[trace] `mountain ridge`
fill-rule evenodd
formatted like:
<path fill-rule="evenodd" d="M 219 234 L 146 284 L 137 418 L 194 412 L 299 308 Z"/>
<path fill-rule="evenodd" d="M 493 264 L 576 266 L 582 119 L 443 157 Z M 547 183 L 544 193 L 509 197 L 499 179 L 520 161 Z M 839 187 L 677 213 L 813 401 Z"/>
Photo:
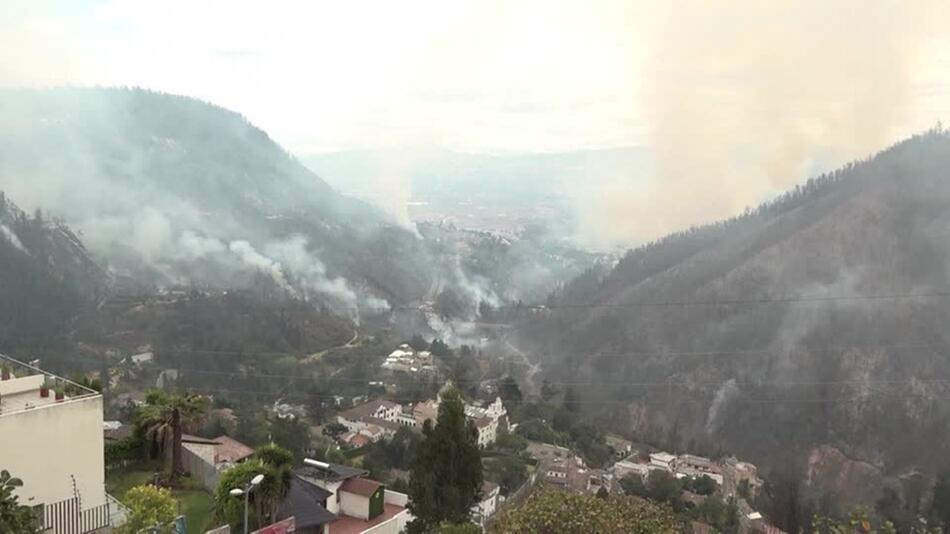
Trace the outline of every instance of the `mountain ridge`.
<path fill-rule="evenodd" d="M 950 135 L 937 129 L 898 144 L 866 160 L 843 167 L 743 216 L 677 234 L 628 253 L 608 274 L 580 277 L 549 301 L 552 309 L 520 324 L 519 346 L 534 349 L 550 381 L 574 381 L 599 387 L 576 386 L 571 394 L 583 399 L 589 414 L 611 424 L 614 430 L 680 450 L 723 448 L 776 470 L 788 463 L 804 473 L 803 462 L 816 447 L 835 446 L 848 456 L 880 463 L 888 475 L 917 466 L 932 470 L 944 465 L 950 409 L 941 399 L 950 395 L 950 342 L 939 325 L 950 316 L 949 299 L 834 300 L 838 297 L 932 293 L 950 287 L 946 266 L 950 253 L 950 193 L 944 169 L 950 164 Z M 830 299 L 796 302 L 795 298 L 816 296 Z M 864 494 L 866 504 L 877 497 Z"/>

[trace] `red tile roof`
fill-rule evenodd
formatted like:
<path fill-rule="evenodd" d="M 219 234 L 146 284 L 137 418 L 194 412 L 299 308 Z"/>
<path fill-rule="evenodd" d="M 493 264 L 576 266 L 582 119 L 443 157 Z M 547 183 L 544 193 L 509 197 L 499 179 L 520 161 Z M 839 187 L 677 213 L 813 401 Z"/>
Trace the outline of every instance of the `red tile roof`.
<path fill-rule="evenodd" d="M 350 478 L 344 482 L 339 490 L 367 497 L 371 497 L 381 485 L 379 482 L 363 478 Z"/>
<path fill-rule="evenodd" d="M 222 435 L 214 440 L 220 443 L 215 446 L 215 459 L 216 463 L 221 462 L 229 462 L 233 463 L 238 462 L 254 454 L 253 449 L 225 435 Z"/>
<path fill-rule="evenodd" d="M 211 445 L 218 445 L 219 441 L 182 433 L 182 443 L 189 443 Z"/>

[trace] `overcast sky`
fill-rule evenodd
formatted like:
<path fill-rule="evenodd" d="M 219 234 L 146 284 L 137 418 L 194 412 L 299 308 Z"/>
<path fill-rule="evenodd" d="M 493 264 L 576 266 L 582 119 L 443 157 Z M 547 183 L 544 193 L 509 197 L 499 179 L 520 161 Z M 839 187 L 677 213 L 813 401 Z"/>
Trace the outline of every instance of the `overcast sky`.
<path fill-rule="evenodd" d="M 240 112 L 295 154 L 381 147 L 437 148 L 471 152 L 546 152 L 634 145 L 647 146 L 657 163 L 646 181 L 634 181 L 628 175 L 591 177 L 609 185 L 599 199 L 583 201 L 595 216 L 591 227 L 617 229 L 618 240 L 640 239 L 738 212 L 814 173 L 882 148 L 906 135 L 950 120 L 950 19 L 945 1 L 839 0 L 768 1 L 752 0 L 654 2 L 649 0 L 288 1 L 0 0 L 0 86 L 128 85 L 197 97 Z M 675 211 L 656 199 L 675 199 Z"/>
<path fill-rule="evenodd" d="M 0 83 L 7 85 L 135 85 L 202 98 L 243 113 L 294 152 L 413 144 L 471 151 L 548 151 L 641 143 L 644 129 L 638 110 L 639 70 L 645 39 L 637 8 L 622 3 L 496 2 L 333 1 L 267 2 L 166 0 L 161 2 L 4 0 L 0 5 Z"/>

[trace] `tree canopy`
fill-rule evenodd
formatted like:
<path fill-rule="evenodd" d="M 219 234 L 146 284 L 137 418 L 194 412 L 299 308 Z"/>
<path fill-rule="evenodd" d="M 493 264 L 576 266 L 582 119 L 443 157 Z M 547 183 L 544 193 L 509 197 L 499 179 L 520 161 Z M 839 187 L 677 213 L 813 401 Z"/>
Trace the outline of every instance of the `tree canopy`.
<path fill-rule="evenodd" d="M 456 388 L 450 388 L 443 393 L 435 426 L 428 420 L 423 427 L 423 438 L 416 448 L 412 464 L 409 488 L 410 501 L 408 507 L 415 519 L 410 525 L 410 532 L 427 532 L 444 522 L 453 523 L 464 523 L 468 521 L 471 507 L 477 502 L 482 482 L 482 468 L 474 425 L 466 418 L 461 398 Z"/>
<path fill-rule="evenodd" d="M 503 512 L 492 526 L 491 532 L 510 534 L 560 534 L 587 533 L 670 534 L 680 531 L 679 525 L 671 508 L 667 505 L 659 505 L 634 497 L 616 497 L 600 498 L 593 496 L 579 495 L 562 491 L 546 490 L 532 496 L 523 506 Z"/>
<path fill-rule="evenodd" d="M 19 504 L 18 498 L 14 493 L 15 489 L 23 486 L 23 481 L 12 476 L 6 469 L 0 472 L 0 532 L 30 532 L 35 526 L 35 518 L 30 507 Z"/>
<path fill-rule="evenodd" d="M 119 531 L 123 534 L 135 534 L 151 529 L 159 529 L 156 531 L 164 534 L 173 532 L 173 522 L 177 515 L 177 503 L 168 488 L 161 488 L 151 485 L 143 485 L 131 488 L 124 496 L 123 503 L 129 510 L 126 521 Z"/>

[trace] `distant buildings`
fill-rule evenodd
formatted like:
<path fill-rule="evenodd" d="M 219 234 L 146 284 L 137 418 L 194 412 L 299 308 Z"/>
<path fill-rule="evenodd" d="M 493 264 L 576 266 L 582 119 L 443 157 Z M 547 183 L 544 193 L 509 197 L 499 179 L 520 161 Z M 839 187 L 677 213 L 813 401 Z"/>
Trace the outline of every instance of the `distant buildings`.
<path fill-rule="evenodd" d="M 656 452 L 649 455 L 651 465 L 665 470 L 672 473 L 674 470 L 676 460 L 676 456 L 665 452 Z"/>
<path fill-rule="evenodd" d="M 486 447 L 496 441 L 499 430 L 508 428 L 507 417 L 507 411 L 500 397 L 496 397 L 495 401 L 485 406 L 480 406 L 465 402 L 464 409 L 466 416 L 474 422 L 477 432 L 477 442 L 479 446 Z M 419 428 L 428 419 L 435 421 L 441 401 L 441 393 L 436 400 L 427 400 L 416 404 L 412 411 Z"/>
<path fill-rule="evenodd" d="M 739 461 L 731 457 L 723 459 L 717 462 L 705 457 L 689 454 L 675 455 L 661 451 L 649 454 L 649 461 L 641 461 L 632 456 L 617 462 L 612 466 L 611 471 L 617 479 L 629 476 L 637 476 L 645 480 L 651 471 L 660 470 L 668 472 L 679 478 L 693 478 L 708 477 L 721 487 L 724 494 L 731 497 L 737 495 L 740 484 L 747 489 L 750 496 L 754 496 L 755 492 L 764 483 L 756 475 L 756 467 L 751 463 Z"/>
<path fill-rule="evenodd" d="M 438 369 L 434 364 L 433 355 L 428 351 L 416 351 L 407 344 L 402 344 L 397 349 L 390 353 L 381 365 L 382 369 L 393 372 L 434 374 L 438 374 Z"/>
<path fill-rule="evenodd" d="M 548 444 L 531 442 L 528 447 L 529 452 L 538 460 L 538 470 L 542 482 L 548 485 L 561 488 L 581 494 L 595 494 L 602 488 L 608 492 L 612 492 L 614 475 L 603 470 L 588 468 L 582 458 L 565 447 Z"/>
<path fill-rule="evenodd" d="M 354 407 L 339 413 L 336 420 L 348 429 L 348 434 L 343 436 L 343 440 L 354 446 L 359 446 L 366 440 L 354 437 L 360 435 L 372 442 L 392 438 L 398 430 L 404 418 L 403 409 L 400 405 L 387 400 L 378 399 Z"/>
<path fill-rule="evenodd" d="M 99 393 L 59 377 L 46 373 L 0 354 L 0 365 L 4 370 L 0 380 L 0 466 L 25 483 L 15 490 L 20 502 L 32 507 L 43 522 L 44 532 L 55 534 L 83 534 L 108 528 L 110 524 L 109 506 L 104 484 L 104 432 L 110 429 L 103 424 L 103 400 Z"/>

